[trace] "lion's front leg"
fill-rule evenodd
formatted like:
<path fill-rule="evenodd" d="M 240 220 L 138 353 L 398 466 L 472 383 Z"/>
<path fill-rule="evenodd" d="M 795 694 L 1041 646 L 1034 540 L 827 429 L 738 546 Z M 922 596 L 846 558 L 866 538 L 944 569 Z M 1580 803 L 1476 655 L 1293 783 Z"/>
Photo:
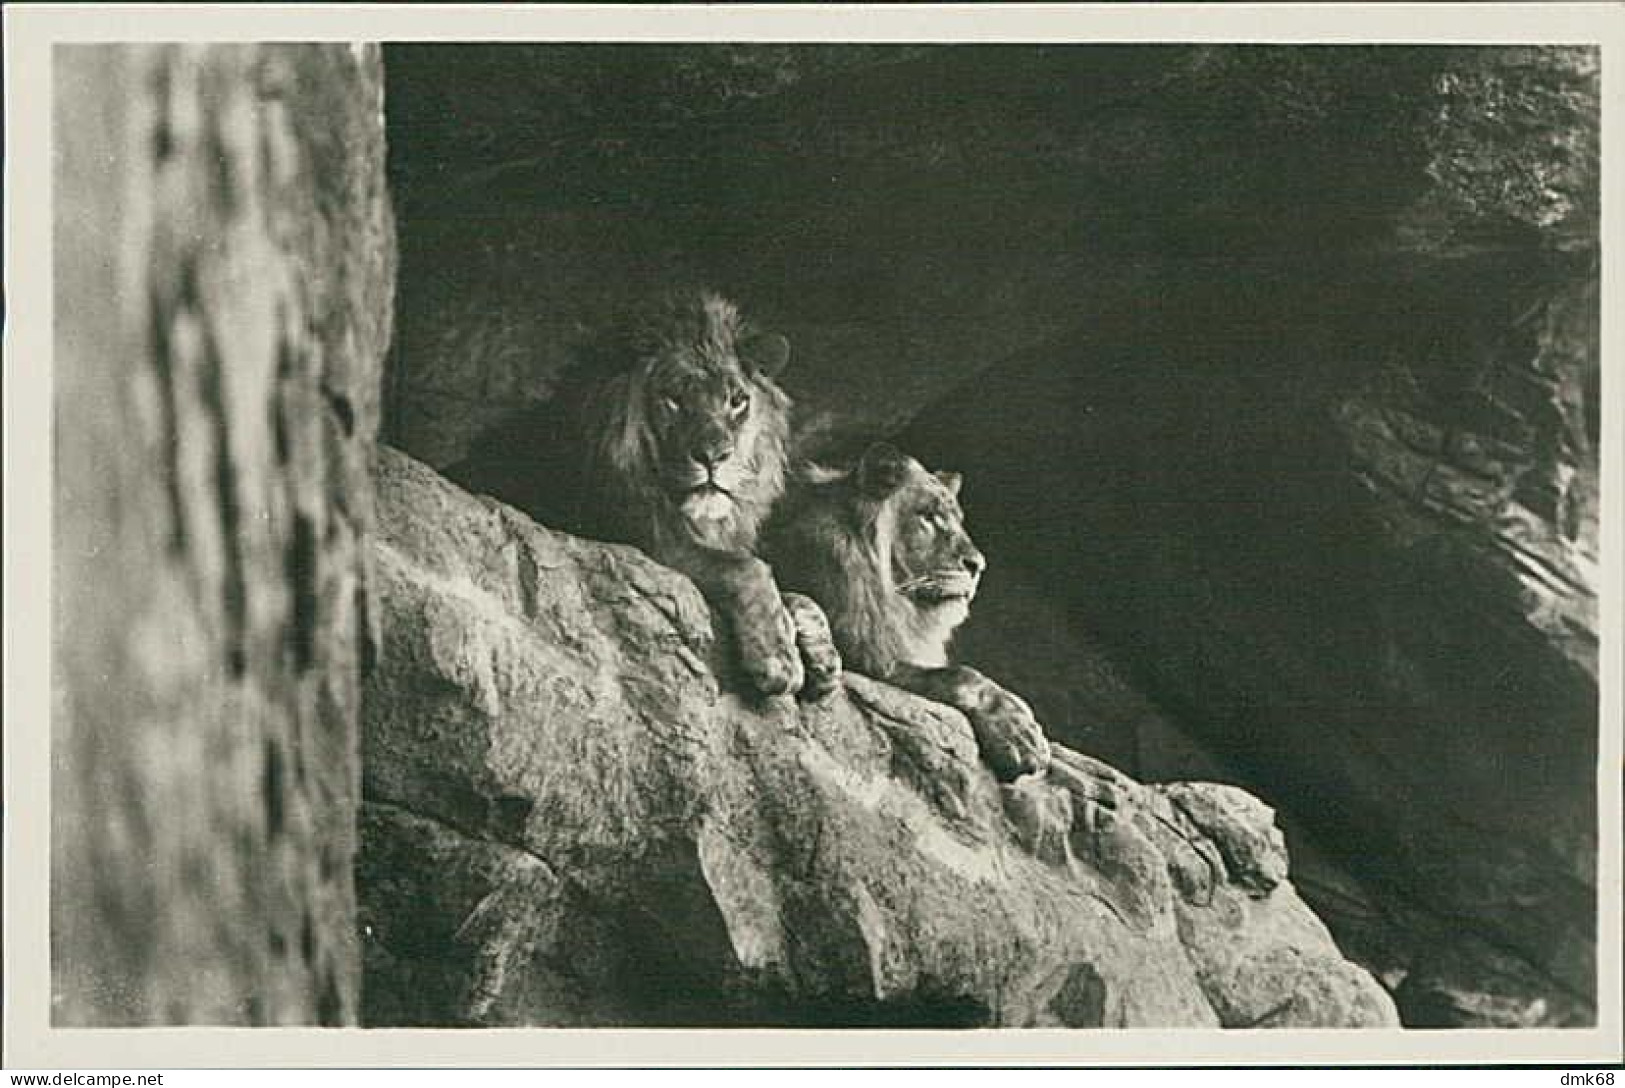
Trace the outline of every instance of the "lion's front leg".
<path fill-rule="evenodd" d="M 796 623 L 780 594 L 767 565 L 755 557 L 744 556 L 721 562 L 697 581 L 715 608 L 721 612 L 732 636 L 739 666 L 752 686 L 764 695 L 773 696 L 801 690 L 806 678 L 798 643 Z"/>
<path fill-rule="evenodd" d="M 785 592 L 782 601 L 794 624 L 798 651 L 805 675 L 805 682 L 800 692 L 803 698 L 816 700 L 826 695 L 840 685 L 842 660 L 836 647 L 827 617 L 820 606 L 810 598 L 798 593 Z"/>
<path fill-rule="evenodd" d="M 982 757 L 999 779 L 1007 781 L 1046 768 L 1050 757 L 1049 744 L 1031 708 L 1023 699 L 969 667 L 923 668 L 900 664 L 891 679 L 914 693 L 952 706 L 964 713 L 973 729 Z"/>
<path fill-rule="evenodd" d="M 797 691 L 807 698 L 820 698 L 838 685 L 842 664 L 825 615 L 817 603 L 799 594 L 781 594 L 768 564 L 753 555 L 692 547 L 673 550 L 663 558 L 694 581 L 730 632 L 739 668 L 754 689 L 769 697 Z"/>

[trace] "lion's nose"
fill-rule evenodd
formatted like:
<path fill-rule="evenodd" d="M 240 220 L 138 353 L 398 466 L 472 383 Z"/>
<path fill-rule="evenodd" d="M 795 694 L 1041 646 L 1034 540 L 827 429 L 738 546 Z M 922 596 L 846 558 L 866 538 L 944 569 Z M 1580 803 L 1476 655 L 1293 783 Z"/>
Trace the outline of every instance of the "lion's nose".
<path fill-rule="evenodd" d="M 728 438 L 719 438 L 696 444 L 691 450 L 691 457 L 698 464 L 708 469 L 714 469 L 731 457 L 734 451 L 734 442 Z"/>
<path fill-rule="evenodd" d="M 977 550 L 973 550 L 965 554 L 962 561 L 967 571 L 974 577 L 979 577 L 984 571 L 987 565 L 984 555 Z"/>

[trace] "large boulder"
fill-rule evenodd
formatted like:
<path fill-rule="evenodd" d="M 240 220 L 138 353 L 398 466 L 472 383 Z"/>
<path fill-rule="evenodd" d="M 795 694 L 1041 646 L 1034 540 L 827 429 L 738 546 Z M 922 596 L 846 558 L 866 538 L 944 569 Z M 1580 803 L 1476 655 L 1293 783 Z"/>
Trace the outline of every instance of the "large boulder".
<path fill-rule="evenodd" d="M 379 532 L 374 545 L 383 612 L 384 651 L 365 681 L 363 845 L 359 873 L 366 962 L 366 1021 L 375 1025 L 613 1025 L 1382 1026 L 1397 1022 L 1390 998 L 1366 972 L 1347 963 L 1287 880 L 1287 857 L 1267 807 L 1238 789 L 1197 783 L 1148 788 L 1091 758 L 1063 749 L 1052 772 L 1001 787 L 979 763 L 970 727 L 958 713 L 856 675 L 824 703 L 747 702 L 734 692 L 704 602 L 688 581 L 631 549 L 579 540 L 544 529 L 498 501 L 469 495 L 414 460 L 385 448 L 378 459 Z"/>
<path fill-rule="evenodd" d="M 367 571 L 372 489 L 367 469 L 378 424 L 381 365 L 390 334 L 395 244 L 383 169 L 382 67 L 376 47 L 324 46 L 58 46 L 55 52 L 55 418 L 51 938 L 54 1022 L 64 1025 L 354 1023 L 361 966 L 353 922 L 359 670 L 370 645 Z"/>

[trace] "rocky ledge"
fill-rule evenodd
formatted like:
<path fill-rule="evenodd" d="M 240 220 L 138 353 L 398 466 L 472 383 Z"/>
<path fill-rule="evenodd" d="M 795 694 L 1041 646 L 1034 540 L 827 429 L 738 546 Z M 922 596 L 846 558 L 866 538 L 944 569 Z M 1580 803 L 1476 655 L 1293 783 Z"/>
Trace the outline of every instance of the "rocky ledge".
<path fill-rule="evenodd" d="M 385 448 L 378 463 L 379 528 L 374 546 L 383 617 L 383 656 L 370 667 L 364 697 L 362 851 L 358 876 L 365 950 L 365 1019 L 373 1025 L 1222 1026 L 1396 1026 L 1393 1003 L 1371 976 L 1346 961 L 1287 879 L 1287 856 L 1269 808 L 1237 789 L 1198 782 L 1146 787 L 1094 759 L 1061 748 L 1050 772 L 1002 787 L 980 766 L 970 728 L 958 713 L 857 675 L 824 703 L 746 702 L 729 689 L 705 604 L 688 581 L 632 551 L 555 534 L 496 501 L 471 496 L 408 457 Z"/>

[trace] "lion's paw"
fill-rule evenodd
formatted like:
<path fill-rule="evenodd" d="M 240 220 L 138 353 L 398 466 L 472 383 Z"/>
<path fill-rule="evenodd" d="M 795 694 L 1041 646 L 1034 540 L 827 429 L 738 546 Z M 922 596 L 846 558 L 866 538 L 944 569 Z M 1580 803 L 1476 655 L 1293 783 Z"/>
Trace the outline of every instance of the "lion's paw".
<path fill-rule="evenodd" d="M 805 677 L 799 693 L 805 699 L 815 700 L 823 697 L 841 685 L 842 660 L 834 642 L 826 615 L 815 601 L 799 593 L 784 593 L 783 603 L 794 627 L 798 653 Z"/>
<path fill-rule="evenodd" d="M 1051 760 L 1049 744 L 1030 707 L 1018 696 L 989 682 L 976 707 L 966 710 L 983 757 L 998 779 L 1007 781 L 1045 769 Z"/>
<path fill-rule="evenodd" d="M 740 610 L 734 617 L 734 628 L 741 669 L 755 690 L 766 696 L 776 696 L 802 690 L 806 677 L 798 644 L 798 628 L 790 612 L 775 594 L 771 599 L 764 599 Z"/>

